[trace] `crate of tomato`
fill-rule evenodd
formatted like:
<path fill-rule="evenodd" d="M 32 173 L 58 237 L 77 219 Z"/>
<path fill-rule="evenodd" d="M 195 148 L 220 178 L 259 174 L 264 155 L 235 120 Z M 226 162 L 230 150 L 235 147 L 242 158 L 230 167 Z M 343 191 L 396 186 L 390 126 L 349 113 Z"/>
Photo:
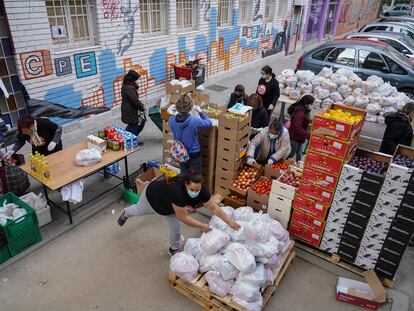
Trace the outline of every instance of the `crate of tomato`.
<path fill-rule="evenodd" d="M 293 160 L 281 160 L 271 165 L 266 165 L 264 168 L 264 176 L 269 177 L 272 179 L 276 179 L 278 178 L 282 175 L 288 170 L 289 166 L 293 164 Z"/>
<path fill-rule="evenodd" d="M 257 211 L 262 211 L 266 213 L 269 200 L 269 196 L 271 191 L 272 184 L 272 180 L 270 178 L 262 176 L 257 181 L 248 191 L 247 198 L 247 205 L 251 207 Z"/>

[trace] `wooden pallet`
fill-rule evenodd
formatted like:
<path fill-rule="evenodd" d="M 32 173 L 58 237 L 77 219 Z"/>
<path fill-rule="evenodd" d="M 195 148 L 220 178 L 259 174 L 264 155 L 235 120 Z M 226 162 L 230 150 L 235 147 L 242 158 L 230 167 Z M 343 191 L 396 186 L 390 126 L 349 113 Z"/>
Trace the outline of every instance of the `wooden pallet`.
<path fill-rule="evenodd" d="M 322 259 L 338 266 L 351 272 L 364 277 L 363 273 L 367 270 L 356 265 L 343 260 L 342 260 L 340 256 L 336 254 L 330 254 L 319 249 L 315 247 L 305 243 L 297 239 L 295 241 L 295 246 L 300 249 L 318 257 Z M 388 288 L 393 288 L 394 284 L 394 280 L 383 278 L 381 280 L 383 285 Z"/>
<path fill-rule="evenodd" d="M 169 274 L 169 286 L 181 293 L 207 310 L 216 311 L 248 311 L 245 307 L 233 302 L 232 295 L 228 295 L 224 297 L 216 295 L 209 290 L 205 275 L 200 273 L 194 280 L 190 281 L 181 278 L 171 271 Z M 272 285 L 267 286 L 262 293 L 263 301 L 263 308 L 264 308 L 276 291 L 282 279 L 293 262 L 296 255 L 296 253 L 293 246 L 282 256 L 282 263 L 278 268 L 274 270 L 275 277 Z"/>

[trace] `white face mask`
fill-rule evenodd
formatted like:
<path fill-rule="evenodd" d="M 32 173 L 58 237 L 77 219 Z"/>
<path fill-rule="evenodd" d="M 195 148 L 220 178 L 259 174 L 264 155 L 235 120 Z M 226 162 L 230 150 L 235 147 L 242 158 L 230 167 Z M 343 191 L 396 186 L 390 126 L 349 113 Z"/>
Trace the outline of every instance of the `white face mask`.
<path fill-rule="evenodd" d="M 266 80 L 268 76 L 267 74 L 261 74 L 261 78 Z"/>
<path fill-rule="evenodd" d="M 192 191 L 187 189 L 188 195 L 191 197 L 189 198 L 193 198 L 193 199 L 198 197 L 200 193 L 200 190 L 196 191 Z"/>
<path fill-rule="evenodd" d="M 269 139 L 272 140 L 278 139 L 276 138 L 279 136 L 271 133 L 267 134 L 269 135 Z"/>

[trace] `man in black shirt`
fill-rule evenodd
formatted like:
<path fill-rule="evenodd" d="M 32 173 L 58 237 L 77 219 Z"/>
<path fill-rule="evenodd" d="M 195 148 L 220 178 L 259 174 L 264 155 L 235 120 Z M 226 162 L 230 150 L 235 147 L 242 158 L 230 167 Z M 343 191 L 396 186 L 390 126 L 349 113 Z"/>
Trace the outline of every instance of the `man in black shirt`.
<path fill-rule="evenodd" d="M 169 253 L 172 255 L 180 251 L 180 223 L 182 222 L 192 227 L 199 228 L 204 232 L 208 232 L 210 229 L 209 225 L 201 222 L 190 216 L 189 213 L 204 205 L 233 229 L 239 229 L 241 226 L 229 218 L 221 209 L 218 205 L 212 202 L 210 194 L 202 185 L 202 175 L 189 174 L 181 178 L 177 178 L 170 180 L 153 181 L 144 190 L 138 203 L 129 207 L 124 210 L 118 219 L 118 224 L 122 227 L 129 217 L 147 215 L 156 213 L 165 216 L 169 224 L 170 230 L 170 244 Z"/>

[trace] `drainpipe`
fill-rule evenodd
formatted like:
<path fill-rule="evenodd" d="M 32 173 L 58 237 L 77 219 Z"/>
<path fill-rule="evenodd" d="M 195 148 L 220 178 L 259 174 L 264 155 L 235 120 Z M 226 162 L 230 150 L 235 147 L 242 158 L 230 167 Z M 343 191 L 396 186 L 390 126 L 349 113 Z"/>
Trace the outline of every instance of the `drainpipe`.
<path fill-rule="evenodd" d="M 336 36 L 336 34 L 339 18 L 344 2 L 344 0 L 340 0 L 339 4 L 338 5 L 335 13 L 335 17 L 333 22 L 333 26 L 332 35 L 335 36 Z"/>

